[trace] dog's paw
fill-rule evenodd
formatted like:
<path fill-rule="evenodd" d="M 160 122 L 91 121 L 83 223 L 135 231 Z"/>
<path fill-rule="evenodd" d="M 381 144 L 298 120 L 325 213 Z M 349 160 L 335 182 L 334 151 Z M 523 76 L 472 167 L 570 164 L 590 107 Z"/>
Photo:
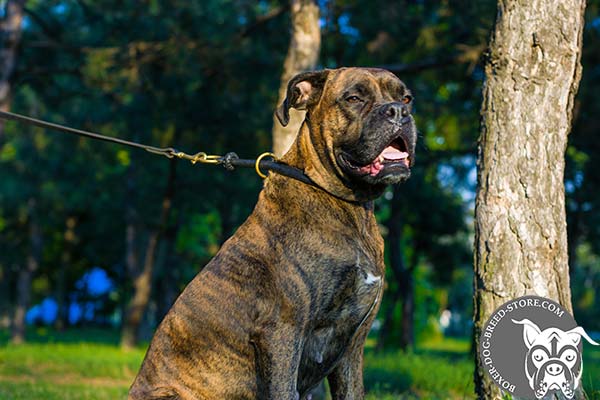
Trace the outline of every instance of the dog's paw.
<path fill-rule="evenodd" d="M 564 395 L 567 399 L 571 399 L 574 397 L 575 393 L 573 389 L 572 384 L 566 381 L 564 382 L 563 382 L 561 386 L 561 390 Z"/>
<path fill-rule="evenodd" d="M 543 398 L 546 394 L 548 390 L 548 383 L 546 382 L 540 382 L 538 386 L 537 390 L 535 390 L 535 396 L 538 400 L 539 399 Z"/>

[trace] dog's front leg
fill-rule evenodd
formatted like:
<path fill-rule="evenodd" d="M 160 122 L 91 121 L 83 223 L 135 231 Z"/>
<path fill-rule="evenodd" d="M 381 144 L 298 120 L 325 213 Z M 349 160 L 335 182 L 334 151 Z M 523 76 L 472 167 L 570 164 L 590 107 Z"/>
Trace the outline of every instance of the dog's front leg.
<path fill-rule="evenodd" d="M 364 397 L 363 378 L 362 371 L 363 366 L 362 357 L 362 349 L 358 350 L 344 356 L 332 373 L 328 377 L 332 398 L 332 400 L 362 400 Z"/>
<path fill-rule="evenodd" d="M 297 388 L 299 361 L 301 356 L 301 348 L 297 330 L 292 325 L 280 323 L 272 325 L 251 337 L 251 341 L 255 349 L 256 359 L 258 399 L 263 400 L 299 400 Z"/>
<path fill-rule="evenodd" d="M 368 332 L 368 328 L 363 326 L 354 339 L 353 342 L 335 368 L 327 377 L 330 387 L 332 400 L 364 400 L 363 372 L 363 352 L 364 344 Z"/>

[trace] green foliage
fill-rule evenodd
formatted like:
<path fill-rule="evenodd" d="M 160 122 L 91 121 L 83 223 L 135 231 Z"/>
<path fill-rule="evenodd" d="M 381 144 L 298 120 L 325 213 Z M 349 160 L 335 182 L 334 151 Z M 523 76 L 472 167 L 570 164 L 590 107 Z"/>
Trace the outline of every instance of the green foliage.
<path fill-rule="evenodd" d="M 257 18 L 278 4 L 265 2 L 255 5 L 243 2 L 201 1 L 149 2 L 104 0 L 100 1 L 30 1 L 14 83 L 13 111 L 106 134 L 162 146 L 175 146 L 189 152 L 201 150 L 219 154 L 232 150 L 247 158 L 268 149 L 271 119 L 282 62 L 287 46 L 287 21 L 283 15 L 247 31 Z M 38 199 L 44 243 L 44 254 L 34 291 L 33 302 L 55 294 L 65 247 L 63 235 L 67 218 L 77 218 L 76 241 L 70 264 L 65 268 L 67 289 L 72 291 L 75 281 L 91 266 L 101 265 L 119 285 L 122 299 L 128 296 L 124 272 L 126 204 L 132 204 L 139 232 L 137 245 L 142 249 L 148 232 L 156 226 L 167 176 L 168 161 L 142 152 L 12 123 L 8 123 L 0 147 L 0 216 L 0 266 L 11 283 L 26 259 L 28 248 L 26 204 L 30 198 Z M 262 182 L 248 173 L 231 173 L 212 167 L 179 165 L 171 226 L 180 227 L 177 243 L 179 268 L 191 271 L 181 275 L 186 279 L 199 270 L 220 244 L 250 212 Z M 202 227 L 185 222 L 199 214 L 215 216 Z M 9 302 L 16 293 L 7 292 Z"/>

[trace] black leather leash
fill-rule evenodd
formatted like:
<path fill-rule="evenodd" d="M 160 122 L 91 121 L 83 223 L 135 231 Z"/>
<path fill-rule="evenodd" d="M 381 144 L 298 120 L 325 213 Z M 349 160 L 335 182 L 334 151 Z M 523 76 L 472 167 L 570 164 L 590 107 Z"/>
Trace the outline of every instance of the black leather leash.
<path fill-rule="evenodd" d="M 210 155 L 203 152 L 199 152 L 195 154 L 188 154 L 177 150 L 171 147 L 161 148 L 138 143 L 83 130 L 76 129 L 18 114 L 4 111 L 0 111 L 0 118 L 10 120 L 21 122 L 31 125 L 77 135 L 80 136 L 136 148 L 142 149 L 151 153 L 161 155 L 171 159 L 175 157 L 188 160 L 193 164 L 199 163 L 206 164 L 222 165 L 226 169 L 232 171 L 237 167 L 246 168 L 254 168 L 257 173 L 261 178 L 267 177 L 262 171 L 271 171 L 297 180 L 313 186 L 318 187 L 302 170 L 283 163 L 277 160 L 274 154 L 270 153 L 263 153 L 256 159 L 240 159 L 236 153 L 230 152 L 223 156 L 215 155 Z M 266 157 L 272 158 L 266 161 Z"/>

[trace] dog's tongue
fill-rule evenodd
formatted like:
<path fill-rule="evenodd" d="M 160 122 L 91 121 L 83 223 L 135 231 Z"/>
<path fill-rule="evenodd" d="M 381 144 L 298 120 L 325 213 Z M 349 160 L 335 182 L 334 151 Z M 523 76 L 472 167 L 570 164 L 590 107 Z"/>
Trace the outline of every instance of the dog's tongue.
<path fill-rule="evenodd" d="M 391 160 L 395 161 L 404 160 L 405 165 L 408 167 L 409 163 L 408 161 L 409 153 L 401 151 L 396 148 L 392 146 L 387 146 L 382 152 L 371 164 L 365 166 L 360 168 L 361 172 L 368 173 L 372 176 L 376 176 L 384 167 L 383 163 L 384 159 L 387 160 Z"/>
<path fill-rule="evenodd" d="M 403 159 L 408 158 L 409 154 L 406 152 L 401 151 L 396 148 L 392 146 L 389 146 L 385 148 L 381 154 L 385 159 L 392 160 L 399 160 Z"/>

